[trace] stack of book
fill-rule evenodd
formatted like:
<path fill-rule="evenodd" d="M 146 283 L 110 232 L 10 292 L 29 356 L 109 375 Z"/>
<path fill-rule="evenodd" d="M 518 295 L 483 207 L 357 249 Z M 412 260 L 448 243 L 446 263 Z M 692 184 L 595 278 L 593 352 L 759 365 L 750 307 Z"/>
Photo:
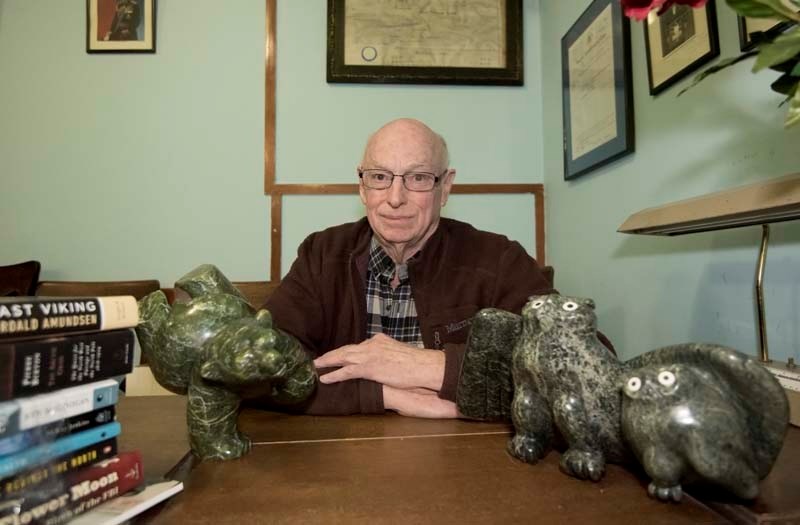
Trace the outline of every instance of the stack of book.
<path fill-rule="evenodd" d="M 62 524 L 140 486 L 144 480 L 141 454 L 137 451 L 117 452 L 117 440 L 121 428 L 115 417 L 115 407 L 119 397 L 119 381 L 133 369 L 135 340 L 134 328 L 138 321 L 138 308 L 133 296 L 78 298 L 21 297 L 0 299 L 0 525 L 43 524 Z"/>

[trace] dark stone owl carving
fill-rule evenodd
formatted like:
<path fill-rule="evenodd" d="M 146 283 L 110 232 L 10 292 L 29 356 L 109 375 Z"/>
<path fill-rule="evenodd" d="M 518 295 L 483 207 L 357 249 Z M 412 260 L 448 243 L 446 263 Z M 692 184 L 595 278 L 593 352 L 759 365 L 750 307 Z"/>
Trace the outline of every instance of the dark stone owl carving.
<path fill-rule="evenodd" d="M 623 376 L 622 425 L 625 438 L 652 481 L 647 489 L 650 495 L 663 500 L 680 500 L 683 484 L 701 480 L 719 486 L 741 498 L 750 499 L 758 495 L 758 481 L 768 474 L 780 450 L 788 424 L 788 403 L 784 392 L 773 376 L 756 361 L 732 349 L 710 344 L 684 344 L 654 350 L 625 363 L 628 370 Z"/>
<path fill-rule="evenodd" d="M 537 461 L 549 448 L 554 425 L 567 442 L 568 449 L 562 456 L 560 466 L 565 473 L 583 479 L 599 480 L 604 474 L 606 461 L 621 462 L 629 458 L 620 427 L 620 400 L 619 379 L 622 368 L 616 358 L 597 338 L 593 300 L 556 295 L 533 296 L 522 310 L 522 332 L 513 351 L 512 372 L 515 389 L 511 412 L 516 434 L 509 442 L 508 449 L 513 456 L 530 463 Z"/>
<path fill-rule="evenodd" d="M 717 485 L 742 498 L 754 498 L 758 491 L 758 481 L 768 474 L 781 448 L 788 426 L 789 410 L 786 395 L 777 380 L 753 358 L 719 345 L 689 343 L 656 349 L 622 363 L 597 339 L 594 303 L 589 299 L 551 295 L 531 297 L 519 315 L 495 309 L 481 310 L 473 321 L 459 385 L 457 404 L 462 414 L 483 419 L 510 415 L 516 431 L 507 449 L 516 458 L 533 464 L 546 453 L 557 430 L 569 445 L 561 460 L 561 470 L 580 479 L 601 479 L 606 461 L 624 464 L 637 458 L 652 480 L 647 491 L 659 500 L 680 500 L 683 484 L 697 481 Z"/>

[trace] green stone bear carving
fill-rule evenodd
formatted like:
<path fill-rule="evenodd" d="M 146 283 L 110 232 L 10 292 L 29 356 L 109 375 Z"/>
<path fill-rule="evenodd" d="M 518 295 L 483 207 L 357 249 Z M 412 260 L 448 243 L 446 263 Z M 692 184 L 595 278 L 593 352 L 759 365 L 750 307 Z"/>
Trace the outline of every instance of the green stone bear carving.
<path fill-rule="evenodd" d="M 238 431 L 236 421 L 241 399 L 267 396 L 276 404 L 290 405 L 300 403 L 309 397 L 316 387 L 317 376 L 313 361 L 295 338 L 273 326 L 270 313 L 266 310 L 255 311 L 241 294 L 214 265 L 201 265 L 177 281 L 175 286 L 189 295 L 191 300 L 170 306 L 164 293 L 160 291 L 153 292 L 139 301 L 140 323 L 136 330 L 142 349 L 148 360 L 155 379 L 167 390 L 188 396 L 187 419 L 191 449 L 202 459 L 232 459 L 249 452 L 250 440 Z"/>

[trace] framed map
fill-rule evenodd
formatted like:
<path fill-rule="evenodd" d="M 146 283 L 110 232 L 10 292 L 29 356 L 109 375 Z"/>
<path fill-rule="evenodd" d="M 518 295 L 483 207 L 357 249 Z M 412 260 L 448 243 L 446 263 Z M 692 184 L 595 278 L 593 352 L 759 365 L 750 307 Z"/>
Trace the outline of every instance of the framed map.
<path fill-rule="evenodd" d="M 523 85 L 522 46 L 522 0 L 385 0 L 328 0 L 327 81 L 333 83 L 491 84 Z"/>

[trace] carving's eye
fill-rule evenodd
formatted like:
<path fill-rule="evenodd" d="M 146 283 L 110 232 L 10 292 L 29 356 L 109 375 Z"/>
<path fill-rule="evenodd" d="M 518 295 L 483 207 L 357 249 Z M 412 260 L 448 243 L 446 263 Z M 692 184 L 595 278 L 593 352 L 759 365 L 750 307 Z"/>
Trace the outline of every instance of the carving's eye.
<path fill-rule="evenodd" d="M 668 371 L 661 371 L 658 376 L 658 382 L 662 385 L 666 387 L 672 386 L 676 380 L 675 376 L 672 372 Z"/>
<path fill-rule="evenodd" d="M 543 306 L 544 304 L 544 300 L 537 300 L 533 302 L 532 301 L 531 306 L 532 308 L 537 309 Z"/>
<path fill-rule="evenodd" d="M 562 308 L 566 311 L 570 311 L 570 312 L 575 310 L 578 308 L 578 304 L 574 302 L 570 301 L 563 303 Z"/>
<path fill-rule="evenodd" d="M 632 377 L 627 380 L 626 389 L 630 392 L 635 392 L 639 391 L 642 385 L 641 379 L 637 377 Z"/>

